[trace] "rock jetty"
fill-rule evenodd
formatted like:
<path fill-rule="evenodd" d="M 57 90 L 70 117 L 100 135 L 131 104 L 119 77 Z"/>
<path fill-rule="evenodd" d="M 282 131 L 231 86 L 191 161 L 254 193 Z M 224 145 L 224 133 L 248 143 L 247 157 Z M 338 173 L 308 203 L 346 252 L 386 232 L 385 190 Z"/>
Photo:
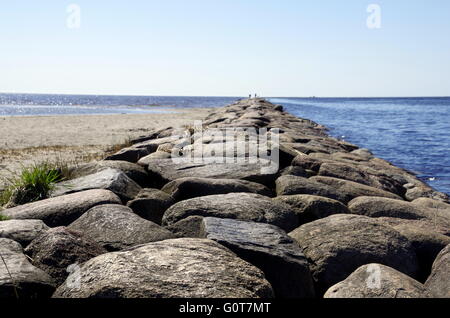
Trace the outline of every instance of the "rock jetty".
<path fill-rule="evenodd" d="M 257 98 L 238 101 L 231 105 L 213 110 L 202 122 L 189 123 L 183 128 L 162 128 L 134 141 L 132 145 L 100 161 L 72 168 L 73 179 L 58 183 L 48 199 L 0 211 L 6 220 L 0 222 L 0 297 L 39 298 L 77 298 L 96 297 L 119 298 L 191 298 L 408 298 L 450 297 L 450 198 L 428 186 L 411 173 L 375 156 L 368 150 L 329 136 L 326 128 L 309 120 L 296 117 L 284 111 L 282 106 Z"/>

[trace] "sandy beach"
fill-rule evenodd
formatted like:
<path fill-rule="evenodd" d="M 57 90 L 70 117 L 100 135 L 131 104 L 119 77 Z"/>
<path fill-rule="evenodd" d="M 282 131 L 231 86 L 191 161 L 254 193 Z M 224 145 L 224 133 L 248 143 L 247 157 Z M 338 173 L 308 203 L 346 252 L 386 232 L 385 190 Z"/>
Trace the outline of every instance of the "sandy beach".
<path fill-rule="evenodd" d="M 11 172 L 16 171 L 24 166 L 39 162 L 50 161 L 50 162 L 59 161 L 78 163 L 103 158 L 104 154 L 114 147 L 125 143 L 130 139 L 144 135 L 151 130 L 160 127 L 169 126 L 178 127 L 191 124 L 195 120 L 203 119 L 211 110 L 203 108 L 192 108 L 180 110 L 167 109 L 170 113 L 153 114 L 109 115 L 42 116 L 32 117 L 0 117 L 0 189 L 5 177 L 11 176 Z"/>

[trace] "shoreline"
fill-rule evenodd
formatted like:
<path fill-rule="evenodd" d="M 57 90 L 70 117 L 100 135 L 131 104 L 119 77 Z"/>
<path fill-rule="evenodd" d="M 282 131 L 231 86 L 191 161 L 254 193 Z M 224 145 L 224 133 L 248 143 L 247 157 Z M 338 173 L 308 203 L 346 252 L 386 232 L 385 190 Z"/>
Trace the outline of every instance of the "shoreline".
<path fill-rule="evenodd" d="M 153 130 L 163 126 L 181 127 L 186 124 L 190 124 L 194 121 L 206 117 L 211 110 L 210 108 L 190 108 L 188 109 L 178 109 L 169 113 L 133 114 L 104 114 L 36 116 L 6 116 L 0 117 L 0 190 L 2 186 L 2 179 L 7 178 L 23 167 L 34 163 L 48 161 L 52 162 L 59 160 L 70 163 L 79 163 L 102 159 L 113 148 L 127 143 L 132 139 L 140 137 Z"/>

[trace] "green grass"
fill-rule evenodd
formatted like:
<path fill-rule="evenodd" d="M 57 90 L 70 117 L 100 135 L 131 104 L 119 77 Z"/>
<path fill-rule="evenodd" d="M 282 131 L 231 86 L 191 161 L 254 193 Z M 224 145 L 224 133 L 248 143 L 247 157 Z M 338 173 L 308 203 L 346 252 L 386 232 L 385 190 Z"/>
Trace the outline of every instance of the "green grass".
<path fill-rule="evenodd" d="M 11 199 L 15 205 L 19 205 L 28 203 L 48 198 L 49 193 L 53 190 L 54 184 L 64 179 L 64 176 L 66 167 L 61 168 L 58 164 L 44 163 L 36 164 L 29 167 L 24 167 L 18 176 L 9 180 L 8 181 L 9 185 L 2 193 L 0 196 L 0 205 L 4 205 L 10 203 Z"/>
<path fill-rule="evenodd" d="M 0 214 L 0 222 L 3 221 L 9 220 L 9 218 Z"/>
<path fill-rule="evenodd" d="M 6 205 L 9 201 L 12 195 L 12 186 L 10 186 L 4 190 L 0 193 L 0 207 Z M 0 216 L 1 218 L 1 214 Z"/>

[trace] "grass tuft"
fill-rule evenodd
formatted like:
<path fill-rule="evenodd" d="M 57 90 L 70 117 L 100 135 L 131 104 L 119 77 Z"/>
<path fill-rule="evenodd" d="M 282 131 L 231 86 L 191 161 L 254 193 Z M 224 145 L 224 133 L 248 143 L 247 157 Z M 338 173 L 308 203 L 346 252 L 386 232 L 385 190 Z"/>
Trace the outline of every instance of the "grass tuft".
<path fill-rule="evenodd" d="M 5 205 L 9 204 L 16 205 L 20 205 L 48 198 L 49 193 L 53 190 L 55 183 L 64 180 L 64 174 L 63 172 L 66 167 L 59 167 L 58 165 L 49 163 L 42 163 L 38 164 L 35 164 L 29 167 L 24 167 L 18 176 L 7 181 L 9 184 L 0 196 L 0 205 Z"/>

